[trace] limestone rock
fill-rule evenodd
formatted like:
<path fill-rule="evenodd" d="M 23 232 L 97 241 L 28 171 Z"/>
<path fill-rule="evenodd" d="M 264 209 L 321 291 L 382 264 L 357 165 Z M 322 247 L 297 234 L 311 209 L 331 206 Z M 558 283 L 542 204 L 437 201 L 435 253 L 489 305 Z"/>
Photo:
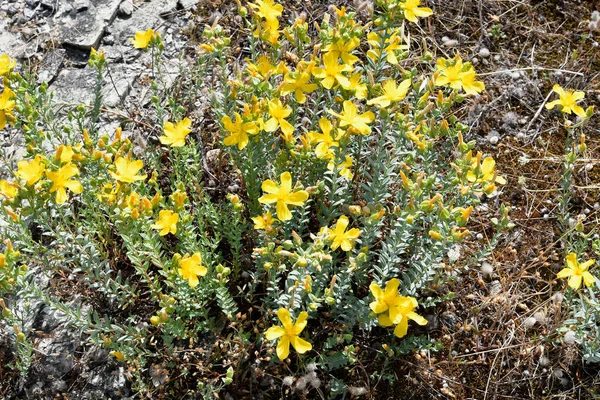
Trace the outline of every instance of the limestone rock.
<path fill-rule="evenodd" d="M 120 0 L 78 0 L 70 5 L 68 1 L 61 4 L 57 13 L 60 37 L 64 44 L 87 49 L 98 46 L 107 25 L 109 25 L 115 18 L 120 4 Z"/>

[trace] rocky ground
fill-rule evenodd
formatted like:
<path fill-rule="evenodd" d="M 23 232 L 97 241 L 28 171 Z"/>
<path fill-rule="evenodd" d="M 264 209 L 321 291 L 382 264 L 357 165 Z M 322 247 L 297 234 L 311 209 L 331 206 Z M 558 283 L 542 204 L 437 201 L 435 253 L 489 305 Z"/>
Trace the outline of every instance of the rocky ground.
<path fill-rule="evenodd" d="M 39 83 L 46 82 L 56 101 L 67 106 L 79 104 L 90 105 L 93 100 L 96 74 L 87 64 L 91 48 L 103 48 L 109 65 L 102 89 L 105 108 L 110 111 L 103 113 L 101 132 L 111 134 L 122 120 L 151 101 L 146 77 L 150 72 L 151 55 L 132 46 L 130 42 L 136 31 L 152 28 L 160 33 L 164 41 L 166 62 L 161 66 L 167 89 L 179 75 L 180 56 L 187 40 L 186 31 L 194 22 L 197 0 L 154 0 L 146 1 L 112 0 L 4 0 L 0 4 L 0 52 L 18 60 L 21 72 L 35 72 Z M 26 319 L 24 326 L 28 332 L 34 332 L 35 362 L 27 380 L 20 382 L 20 387 L 9 390 L 18 398 L 49 398 L 60 393 L 71 393 L 70 399 L 123 398 L 131 394 L 123 366 L 109 362 L 109 352 L 85 345 L 80 332 L 71 328 L 41 302 L 22 299 L 18 310 Z M 7 157 L 6 162 L 15 163 L 24 153 L 22 138 L 8 128 L 0 134 L 0 145 Z M 0 326 L 0 356 L 7 349 L 12 327 Z M 9 389 L 3 386 L 3 368 L 0 362 L 0 396 Z M 50 280 L 44 276 L 37 277 L 41 289 L 47 288 Z M 77 304 L 85 308 L 85 299 L 76 299 Z"/>
<path fill-rule="evenodd" d="M 118 0 L 3 0 L 0 7 L 0 54 L 7 54 L 20 61 L 24 68 L 36 73 L 39 83 L 46 82 L 57 103 L 90 105 L 94 98 L 95 73 L 87 64 L 91 48 L 103 48 L 109 65 L 102 89 L 104 106 L 111 109 L 111 113 L 104 113 L 102 132 L 112 133 L 122 117 L 131 115 L 132 110 L 141 108 L 150 101 L 149 87 L 144 77 L 150 72 L 151 55 L 132 46 L 130 40 L 137 31 L 152 28 L 161 33 L 165 44 L 165 61 L 162 72 L 168 85 L 172 83 L 179 74 L 180 56 L 187 40 L 184 34 L 193 22 L 197 4 L 195 0 L 152 0 L 148 1 Z M 14 153 L 19 147 L 18 137 L 5 138 L 3 145 L 15 147 L 8 153 Z"/>

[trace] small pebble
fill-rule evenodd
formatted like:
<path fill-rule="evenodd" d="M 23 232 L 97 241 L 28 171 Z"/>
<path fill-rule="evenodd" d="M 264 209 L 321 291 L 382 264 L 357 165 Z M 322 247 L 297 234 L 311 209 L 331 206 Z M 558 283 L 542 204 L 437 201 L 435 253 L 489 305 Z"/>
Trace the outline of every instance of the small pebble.
<path fill-rule="evenodd" d="M 532 328 L 535 324 L 538 321 L 533 317 L 527 317 L 523 322 L 523 326 L 527 329 Z"/>
<path fill-rule="evenodd" d="M 490 56 L 490 50 L 484 47 L 479 50 L 479 56 L 483 58 L 486 58 Z"/>
<path fill-rule="evenodd" d="M 570 344 L 574 344 L 576 341 L 577 337 L 575 332 L 573 331 L 570 331 L 566 332 L 563 339 L 565 343 Z"/>

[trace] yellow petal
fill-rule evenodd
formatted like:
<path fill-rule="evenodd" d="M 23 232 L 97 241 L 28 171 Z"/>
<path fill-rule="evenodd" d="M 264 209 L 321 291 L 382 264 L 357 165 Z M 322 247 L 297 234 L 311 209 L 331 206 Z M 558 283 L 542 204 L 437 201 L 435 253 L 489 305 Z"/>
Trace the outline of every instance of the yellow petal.
<path fill-rule="evenodd" d="M 291 329 L 292 325 L 290 314 L 288 310 L 284 308 L 280 308 L 277 312 L 278 317 L 282 323 L 285 329 L 286 328 L 290 327 Z"/>
<path fill-rule="evenodd" d="M 414 321 L 418 324 L 421 325 L 425 325 L 427 324 L 427 320 L 423 317 L 414 312 L 408 312 L 406 316 L 410 319 Z"/>
<path fill-rule="evenodd" d="M 287 335 L 283 335 L 285 336 L 282 336 L 277 346 L 276 351 L 277 355 L 280 360 L 283 360 L 287 358 L 289 354 L 289 350 L 290 342 L 289 338 Z"/>
<path fill-rule="evenodd" d="M 407 334 L 408 326 L 408 320 L 405 318 L 403 318 L 394 329 L 394 333 L 398 338 L 402 338 L 403 337 Z"/>
<path fill-rule="evenodd" d="M 276 183 L 269 179 L 267 179 L 262 183 L 261 188 L 264 192 L 268 193 L 273 194 L 277 193 L 279 191 L 279 187 Z"/>
<path fill-rule="evenodd" d="M 304 202 L 308 199 L 309 195 L 308 192 L 304 191 L 305 190 L 301 190 L 291 194 L 286 198 L 285 203 L 298 206 L 302 206 Z"/>
<path fill-rule="evenodd" d="M 588 287 L 592 286 L 594 284 L 596 280 L 594 276 L 589 272 L 585 271 L 582 276 L 583 278 L 584 284 Z"/>
<path fill-rule="evenodd" d="M 277 201 L 276 210 L 277 217 L 282 221 L 286 221 L 291 219 L 292 217 L 291 211 L 289 209 L 285 203 L 285 202 L 281 201 Z"/>
<path fill-rule="evenodd" d="M 581 286 L 582 280 L 582 276 L 578 275 L 574 275 L 569 278 L 568 285 L 575 290 L 576 290 Z"/>
<path fill-rule="evenodd" d="M 378 323 L 383 327 L 387 327 L 393 325 L 393 323 L 391 319 L 390 318 L 388 313 L 383 313 L 378 316 Z"/>
<path fill-rule="evenodd" d="M 285 329 L 279 326 L 272 326 L 265 332 L 265 336 L 267 340 L 274 340 L 284 335 L 285 333 Z"/>
<path fill-rule="evenodd" d="M 568 268 L 564 268 L 557 274 L 557 278 L 564 278 L 572 276 L 574 273 L 573 269 Z"/>
<path fill-rule="evenodd" d="M 293 336 L 290 341 L 295 350 L 300 354 L 303 354 L 312 349 L 312 345 L 308 342 L 296 336 Z"/>
<path fill-rule="evenodd" d="M 579 266 L 579 264 L 577 260 L 577 256 L 573 251 L 566 256 L 566 263 L 568 267 L 574 270 Z"/>
<path fill-rule="evenodd" d="M 308 316 L 307 312 L 302 311 L 299 315 L 294 325 L 294 329 L 293 330 L 294 334 L 299 335 L 306 326 L 307 324 L 307 320 Z"/>

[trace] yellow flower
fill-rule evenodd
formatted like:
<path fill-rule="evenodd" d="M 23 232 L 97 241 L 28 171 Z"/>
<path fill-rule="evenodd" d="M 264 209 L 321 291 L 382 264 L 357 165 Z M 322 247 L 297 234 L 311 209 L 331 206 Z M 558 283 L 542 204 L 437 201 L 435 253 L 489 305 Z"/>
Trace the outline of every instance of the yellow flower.
<path fill-rule="evenodd" d="M 260 76 L 264 78 L 264 79 L 268 79 L 272 74 L 280 73 L 280 68 L 278 68 L 270 62 L 269 57 L 265 55 L 258 56 L 258 61 L 256 65 L 248 61 L 247 69 L 251 76 L 255 77 Z"/>
<path fill-rule="evenodd" d="M 140 160 L 133 161 L 120 157 L 115 160 L 116 172 L 109 171 L 111 175 L 115 180 L 126 183 L 131 183 L 137 181 L 146 179 L 147 174 L 141 175 L 136 175 L 143 167 L 143 162 Z"/>
<path fill-rule="evenodd" d="M 313 70 L 313 75 L 317 78 L 322 79 L 321 85 L 327 89 L 331 89 L 337 82 L 342 88 L 346 88 L 351 84 L 347 77 L 343 75 L 343 72 L 352 72 L 352 67 L 347 64 L 338 64 L 338 57 L 333 53 L 326 53 L 323 57 L 323 61 L 324 67 L 315 67 Z"/>
<path fill-rule="evenodd" d="M 354 246 L 356 240 L 360 235 L 361 233 L 359 229 L 355 228 L 345 231 L 349 223 L 349 219 L 346 216 L 342 215 L 338 220 L 334 229 L 328 229 L 329 237 L 333 241 L 330 246 L 331 250 L 335 250 L 340 247 L 341 247 L 343 251 L 351 251 Z"/>
<path fill-rule="evenodd" d="M 13 113 L 12 115 L 12 110 L 15 106 L 15 101 L 13 100 L 14 94 L 9 88 L 5 86 L 1 96 L 0 97 L 0 130 L 3 130 L 6 126 L 7 122 L 12 122 L 14 118 Z"/>
<path fill-rule="evenodd" d="M 360 45 L 360 40 L 356 37 L 352 37 L 346 42 L 341 38 L 335 40 L 330 44 L 323 48 L 323 52 L 332 53 L 336 58 L 341 57 L 343 62 L 348 65 L 352 65 L 358 61 L 358 57 L 355 56 L 349 53 Z"/>
<path fill-rule="evenodd" d="M 319 125 L 321 129 L 322 133 L 314 132 L 309 132 L 308 136 L 312 144 L 317 144 L 314 151 L 316 156 L 321 159 L 332 159 L 334 155 L 331 149 L 339 146 L 339 143 L 336 138 L 332 137 L 331 132 L 333 128 L 331 122 L 327 118 L 323 117 L 319 121 Z"/>
<path fill-rule="evenodd" d="M 194 288 L 199 284 L 198 276 L 205 276 L 207 273 L 207 268 L 201 264 L 201 257 L 200 253 L 194 253 L 191 257 L 187 254 L 180 260 L 180 264 L 179 273 L 183 279 L 188 280 L 190 287 Z"/>
<path fill-rule="evenodd" d="M 367 124 L 372 123 L 375 117 L 371 110 L 362 114 L 358 114 L 358 110 L 356 106 L 352 101 L 346 100 L 343 104 L 343 111 L 340 115 L 329 109 L 329 113 L 339 118 L 340 120 L 340 127 L 349 127 L 348 129 L 361 134 L 368 134 L 371 132 L 371 128 Z"/>
<path fill-rule="evenodd" d="M 263 182 L 261 188 L 266 194 L 259 198 L 259 203 L 268 204 L 276 203 L 276 214 L 279 219 L 283 221 L 291 220 L 292 215 L 287 205 L 302 206 L 309 196 L 308 192 L 304 191 L 304 190 L 292 191 L 292 178 L 290 172 L 285 172 L 280 175 L 281 185 L 278 185 L 269 179 Z"/>
<path fill-rule="evenodd" d="M 452 60 L 448 60 L 441 58 L 436 62 L 436 67 L 439 71 L 439 75 L 435 81 L 435 86 L 441 86 L 448 85 L 453 89 L 458 90 L 463 89 L 467 95 L 475 95 L 485 89 L 484 83 L 476 80 L 476 74 L 471 64 L 464 65 L 458 52 Z"/>
<path fill-rule="evenodd" d="M 369 306 L 376 314 L 380 314 L 389 311 L 388 318 L 394 321 L 397 316 L 397 311 L 396 307 L 400 303 L 401 299 L 398 292 L 399 282 L 398 278 L 395 278 L 388 281 L 384 290 L 382 290 L 380 286 L 374 282 L 370 284 L 370 290 L 376 301 L 371 302 Z M 381 326 L 389 326 L 391 323 L 385 325 L 380 322 Z M 387 320 L 383 321 L 387 323 Z"/>
<path fill-rule="evenodd" d="M 279 98 L 268 102 L 268 111 L 271 118 L 265 122 L 265 132 L 273 132 L 279 127 L 281 127 L 282 135 L 286 142 L 293 142 L 293 135 L 294 127 L 288 122 L 285 119 L 291 114 L 292 110 L 291 107 L 283 106 Z"/>
<path fill-rule="evenodd" d="M 432 10 L 427 7 L 419 7 L 421 0 L 405 0 L 405 3 L 399 3 L 399 5 L 404 11 L 404 15 L 407 20 L 411 22 L 418 23 L 417 17 L 427 17 L 432 14 Z"/>
<path fill-rule="evenodd" d="M 242 150 L 249 142 L 248 134 L 254 135 L 258 133 L 258 129 L 255 122 L 249 122 L 243 123 L 241 116 L 237 113 L 235 113 L 235 124 L 229 116 L 223 116 L 222 121 L 224 128 L 231 134 L 224 139 L 224 144 L 228 146 L 237 145 L 239 150 Z"/>
<path fill-rule="evenodd" d="M 349 85 L 343 89 L 353 91 L 354 95 L 357 99 L 362 99 L 366 98 L 368 90 L 367 89 L 367 85 L 362 82 L 361 79 L 362 78 L 360 73 L 355 73 L 350 76 L 349 81 Z"/>
<path fill-rule="evenodd" d="M 255 222 L 254 229 L 259 230 L 264 230 L 267 232 L 273 231 L 273 224 L 279 221 L 273 217 L 270 211 L 259 216 L 251 218 Z"/>
<path fill-rule="evenodd" d="M 319 87 L 314 83 L 309 83 L 310 79 L 310 72 L 313 68 L 313 64 L 306 66 L 302 63 L 297 68 L 296 72 L 286 74 L 283 85 L 281 89 L 281 95 L 284 96 L 294 91 L 294 97 L 299 104 L 304 104 L 306 101 L 306 97 L 304 93 L 311 93 Z"/>
<path fill-rule="evenodd" d="M 59 204 L 63 204 L 68 198 L 65 190 L 68 189 L 75 194 L 80 194 L 83 190 L 81 183 L 75 180 L 69 179 L 72 177 L 79 174 L 79 169 L 74 165 L 69 163 L 55 171 L 46 171 L 46 175 L 53 183 L 53 184 L 49 191 L 52 193 L 56 191 L 56 202 Z"/>
<path fill-rule="evenodd" d="M 564 278 L 569 277 L 568 284 L 572 289 L 577 290 L 581 286 L 582 280 L 587 287 L 591 286 L 595 283 L 596 279 L 587 269 L 596 262 L 593 258 L 581 264 L 578 262 L 576 254 L 572 252 L 566 256 L 567 267 L 560 271 L 557 275 L 558 278 Z"/>
<path fill-rule="evenodd" d="M 7 74 L 12 71 L 12 70 L 16 64 L 16 60 L 11 60 L 9 56 L 5 54 L 1 55 L 0 56 L 0 76 L 3 76 Z"/>
<path fill-rule="evenodd" d="M 160 142 L 165 145 L 171 145 L 171 147 L 181 147 L 185 145 L 185 139 L 188 134 L 192 131 L 190 128 L 191 124 L 191 120 L 185 117 L 182 121 L 178 121 L 176 125 L 168 121 L 164 123 L 164 129 L 165 135 L 159 137 Z"/>
<path fill-rule="evenodd" d="M 23 160 L 17 163 L 18 168 L 17 175 L 20 179 L 25 180 L 27 186 L 32 186 L 42 178 L 45 168 L 43 161 L 43 157 L 38 154 L 34 159 L 30 161 Z"/>
<path fill-rule="evenodd" d="M 179 190 L 171 194 L 172 199 L 175 206 L 175 208 L 182 208 L 184 205 L 185 199 L 187 198 L 187 194 L 184 192 L 180 192 Z"/>
<path fill-rule="evenodd" d="M 178 213 L 174 213 L 170 210 L 160 210 L 157 222 L 151 225 L 151 228 L 161 231 L 159 233 L 160 236 L 164 236 L 170 233 L 175 234 L 177 231 L 177 223 L 179 219 Z"/>
<path fill-rule="evenodd" d="M 257 0 L 256 3 L 249 3 L 249 6 L 255 10 L 256 15 L 268 21 L 272 21 L 275 20 L 282 15 L 283 7 L 281 4 L 277 4 L 272 0 Z"/>
<path fill-rule="evenodd" d="M 56 150 L 55 156 L 55 160 L 59 160 L 61 163 L 66 164 L 71 162 L 74 155 L 75 154 L 73 150 L 72 146 L 66 145 L 60 145 Z"/>
<path fill-rule="evenodd" d="M 351 169 L 350 168 L 353 164 L 353 158 L 347 155 L 346 154 L 345 161 L 337 165 L 339 175 L 343 177 L 349 181 L 353 179 L 353 173 Z M 328 163 L 327 169 L 333 172 L 334 168 L 334 164 L 333 160 Z"/>
<path fill-rule="evenodd" d="M 498 176 L 495 167 L 495 160 L 490 157 L 486 157 L 481 163 L 481 153 L 478 153 L 477 157 L 471 158 L 471 163 L 472 165 L 466 176 L 468 181 L 474 183 L 489 182 L 494 183 L 505 184 L 506 182 L 505 178 L 501 176 Z"/>
<path fill-rule="evenodd" d="M 157 37 L 158 37 L 158 33 L 155 33 L 154 29 L 149 29 L 146 31 L 138 31 L 135 33 L 135 37 L 131 39 L 131 41 L 135 48 L 142 49 L 147 48 L 151 41 Z"/>
<path fill-rule="evenodd" d="M 393 102 L 401 101 L 405 98 L 408 91 L 412 83 L 410 79 L 406 79 L 397 86 L 395 80 L 389 80 L 383 83 L 383 94 L 380 96 L 372 99 L 367 102 L 368 105 L 377 105 L 382 108 L 386 108 Z"/>
<path fill-rule="evenodd" d="M 9 200 L 13 199 L 18 193 L 18 185 L 15 183 L 9 182 L 5 180 L 0 180 L 0 195 Z"/>
<path fill-rule="evenodd" d="M 481 92 L 485 89 L 484 83 L 480 81 L 476 81 L 476 75 L 475 70 L 471 69 L 461 74 L 462 76 L 461 81 L 463 90 L 464 90 L 466 95 L 476 95 Z"/>
<path fill-rule="evenodd" d="M 289 311 L 281 307 L 277 312 L 278 317 L 284 327 L 276 326 L 272 326 L 266 331 L 265 336 L 267 340 L 274 340 L 279 338 L 279 342 L 276 349 L 277 356 L 281 361 L 287 358 L 289 354 L 290 343 L 298 353 L 303 354 L 312 349 L 312 345 L 308 342 L 300 338 L 299 334 L 303 331 L 307 324 L 308 313 L 304 312 L 300 313 L 295 323 L 292 323 L 291 317 Z"/>
<path fill-rule="evenodd" d="M 553 91 L 559 95 L 559 99 L 549 103 L 544 106 L 549 110 L 554 108 L 555 106 L 559 106 L 561 111 L 566 114 L 570 114 L 572 112 L 581 117 L 585 117 L 585 110 L 580 106 L 576 105 L 576 102 L 582 100 L 585 96 L 584 92 L 580 91 L 574 91 L 569 89 L 565 90 L 559 85 L 555 84 L 553 87 Z"/>
<path fill-rule="evenodd" d="M 378 316 L 378 321 L 381 326 L 385 327 L 397 324 L 393 334 L 400 338 L 406 335 L 408 327 L 408 320 L 412 319 L 420 325 L 424 325 L 428 322 L 414 311 L 418 307 L 417 299 L 410 297 L 400 296 L 398 292 L 399 280 L 395 278 L 388 281 L 384 291 L 377 283 L 371 283 L 370 288 L 371 292 L 376 300 L 370 303 L 370 307 Z"/>

